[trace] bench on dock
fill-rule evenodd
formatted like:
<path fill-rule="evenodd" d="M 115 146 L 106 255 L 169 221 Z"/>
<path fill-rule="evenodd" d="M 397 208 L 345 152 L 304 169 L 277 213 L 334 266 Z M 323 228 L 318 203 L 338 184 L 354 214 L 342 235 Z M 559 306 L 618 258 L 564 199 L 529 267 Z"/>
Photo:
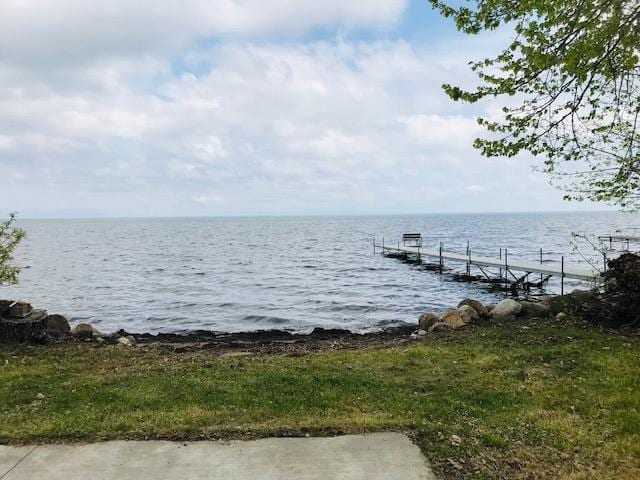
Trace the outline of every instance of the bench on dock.
<path fill-rule="evenodd" d="M 402 237 L 403 246 L 410 246 L 421 247 L 422 245 L 422 235 L 419 233 L 404 233 Z"/>

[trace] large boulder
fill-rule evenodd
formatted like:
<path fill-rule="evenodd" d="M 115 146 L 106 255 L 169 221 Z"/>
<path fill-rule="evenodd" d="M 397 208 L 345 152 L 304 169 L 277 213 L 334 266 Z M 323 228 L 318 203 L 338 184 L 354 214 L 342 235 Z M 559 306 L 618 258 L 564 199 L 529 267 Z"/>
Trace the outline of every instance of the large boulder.
<path fill-rule="evenodd" d="M 441 322 L 446 324 L 455 329 L 461 327 L 465 325 L 464 321 L 457 310 L 449 310 L 441 317 Z"/>
<path fill-rule="evenodd" d="M 70 333 L 70 326 L 68 320 L 64 315 L 53 314 L 49 315 L 45 318 L 45 328 L 50 331 L 63 334 L 67 334 Z"/>
<path fill-rule="evenodd" d="M 457 310 L 458 314 L 462 319 L 465 324 L 471 323 L 477 321 L 480 317 L 479 313 L 472 307 L 468 305 L 461 305 Z"/>
<path fill-rule="evenodd" d="M 520 315 L 526 318 L 548 318 L 551 314 L 549 307 L 541 303 L 537 302 L 525 301 L 520 302 L 522 309 Z"/>
<path fill-rule="evenodd" d="M 486 317 L 488 314 L 487 308 L 480 302 L 476 300 L 467 298 L 463 300 L 458 304 L 458 308 L 463 307 L 461 306 L 467 305 L 474 309 L 480 317 Z"/>
<path fill-rule="evenodd" d="M 440 321 L 439 316 L 434 313 L 430 312 L 426 312 L 419 316 L 419 328 L 423 330 L 428 330 L 434 324 Z"/>
<path fill-rule="evenodd" d="M 495 305 L 495 306 L 491 311 L 491 317 L 496 318 L 509 318 L 514 317 L 520 314 L 522 310 L 521 304 L 516 301 L 512 299 L 504 299 Z"/>

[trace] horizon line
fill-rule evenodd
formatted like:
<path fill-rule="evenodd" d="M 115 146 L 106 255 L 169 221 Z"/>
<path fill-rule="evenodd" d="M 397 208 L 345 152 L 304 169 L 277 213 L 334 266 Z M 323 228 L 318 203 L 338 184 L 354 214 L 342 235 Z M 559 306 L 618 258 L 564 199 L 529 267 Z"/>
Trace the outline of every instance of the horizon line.
<path fill-rule="evenodd" d="M 523 211 L 504 211 L 438 212 L 400 213 L 318 213 L 296 214 L 234 214 L 226 215 L 222 214 L 214 215 L 134 215 L 74 216 L 37 216 L 21 217 L 19 211 L 15 220 L 98 220 L 153 219 L 209 219 L 232 218 L 285 218 L 308 217 L 350 217 L 421 216 L 464 215 L 512 215 L 551 214 L 574 214 L 597 213 L 639 213 L 618 209 L 604 210 L 557 210 Z"/>

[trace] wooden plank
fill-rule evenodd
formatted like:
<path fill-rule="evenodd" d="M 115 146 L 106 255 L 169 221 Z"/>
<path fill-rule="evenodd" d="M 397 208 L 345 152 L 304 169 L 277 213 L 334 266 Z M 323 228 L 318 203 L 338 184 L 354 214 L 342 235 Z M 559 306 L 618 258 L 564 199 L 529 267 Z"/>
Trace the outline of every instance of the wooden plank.
<path fill-rule="evenodd" d="M 511 270 L 560 276 L 563 270 L 558 266 L 526 261 L 516 260 L 509 258 L 506 265 L 504 259 L 499 259 L 475 255 L 470 256 L 442 250 L 442 259 L 466 263 L 473 265 L 488 267 L 504 268 L 506 267 Z M 377 248 L 383 248 L 384 251 L 395 252 L 400 252 L 436 258 L 440 258 L 440 251 L 419 247 L 401 246 L 376 245 Z M 564 278 L 583 280 L 593 280 L 600 275 L 598 270 L 570 267 L 564 267 Z"/>

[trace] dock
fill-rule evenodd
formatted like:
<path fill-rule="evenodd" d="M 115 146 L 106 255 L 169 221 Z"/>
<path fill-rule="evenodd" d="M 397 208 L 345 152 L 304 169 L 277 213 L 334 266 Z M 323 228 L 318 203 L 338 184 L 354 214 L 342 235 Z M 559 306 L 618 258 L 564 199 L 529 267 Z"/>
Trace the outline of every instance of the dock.
<path fill-rule="evenodd" d="M 418 246 L 400 244 L 396 245 L 388 245 L 383 242 L 379 244 L 374 238 L 374 252 L 378 249 L 385 255 L 413 257 L 420 263 L 423 257 L 436 259 L 441 268 L 446 260 L 466 264 L 468 275 L 471 266 L 478 267 L 485 277 L 490 278 L 484 268 L 500 268 L 500 279 L 504 273 L 505 282 L 510 274 L 512 278 L 508 281 L 517 287 L 524 286 L 530 274 L 540 274 L 540 287 L 553 276 L 560 277 L 562 290 L 564 290 L 564 278 L 592 282 L 596 281 L 600 276 L 600 272 L 592 268 L 580 268 L 565 266 L 564 257 L 561 258 L 560 265 L 550 265 L 543 262 L 527 261 L 520 260 L 510 257 L 507 249 L 501 252 L 501 258 L 492 258 L 473 254 L 468 248 L 466 254 L 443 250 L 442 245 L 436 249 L 431 249 Z M 521 272 L 520 277 L 512 272 Z"/>

